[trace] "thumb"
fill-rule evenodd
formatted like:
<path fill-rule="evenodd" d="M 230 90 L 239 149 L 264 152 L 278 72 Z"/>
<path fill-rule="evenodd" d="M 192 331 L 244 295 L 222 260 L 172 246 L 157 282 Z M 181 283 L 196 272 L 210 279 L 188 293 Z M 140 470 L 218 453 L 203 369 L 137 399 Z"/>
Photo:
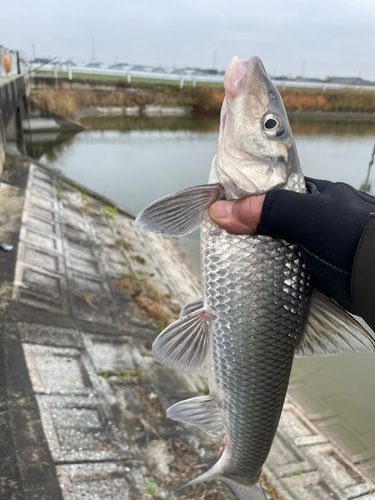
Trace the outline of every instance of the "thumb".
<path fill-rule="evenodd" d="M 210 207 L 209 214 L 211 218 L 217 225 L 231 233 L 242 234 L 255 234 L 260 221 L 265 195 L 258 195 L 244 198 L 240 200 L 232 201 L 219 201 L 215 203 Z"/>

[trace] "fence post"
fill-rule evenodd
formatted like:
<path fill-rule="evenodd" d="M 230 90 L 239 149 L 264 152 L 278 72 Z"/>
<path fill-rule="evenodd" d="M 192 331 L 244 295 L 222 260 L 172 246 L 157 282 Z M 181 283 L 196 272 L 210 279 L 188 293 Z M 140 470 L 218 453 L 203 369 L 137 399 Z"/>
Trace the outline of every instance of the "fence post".
<path fill-rule="evenodd" d="M 10 73 L 11 75 L 15 75 L 18 74 L 18 52 L 16 51 L 10 51 L 9 54 L 11 69 Z"/>
<path fill-rule="evenodd" d="M 193 77 L 192 80 L 192 85 L 194 89 L 196 86 L 196 78 Z"/>
<path fill-rule="evenodd" d="M 0 46 L 0 77 L 5 77 L 6 75 L 6 71 L 4 61 L 4 57 L 3 57 L 5 52 L 3 46 Z"/>
<path fill-rule="evenodd" d="M 54 69 L 54 78 L 57 78 L 58 76 L 58 68 L 57 64 L 55 64 Z"/>
<path fill-rule="evenodd" d="M 180 83 L 179 88 L 182 89 L 184 85 L 184 80 L 182 76 L 180 79 Z"/>
<path fill-rule="evenodd" d="M 127 74 L 127 82 L 130 83 L 131 83 L 131 75 L 129 71 Z"/>
<path fill-rule="evenodd" d="M 68 70 L 68 76 L 69 80 L 72 80 L 72 69 L 69 65 Z"/>

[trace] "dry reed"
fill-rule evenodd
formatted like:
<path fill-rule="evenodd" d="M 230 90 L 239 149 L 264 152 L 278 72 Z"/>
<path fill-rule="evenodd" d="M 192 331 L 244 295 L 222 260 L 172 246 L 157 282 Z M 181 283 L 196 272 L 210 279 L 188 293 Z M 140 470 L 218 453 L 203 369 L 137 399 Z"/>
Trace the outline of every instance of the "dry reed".
<path fill-rule="evenodd" d="M 95 106 L 103 107 L 112 106 L 138 107 L 142 109 L 147 105 L 174 106 L 186 106 L 191 108 L 193 114 L 219 114 L 224 96 L 224 89 L 201 86 L 196 88 L 188 87 L 181 90 L 173 86 L 165 85 L 143 85 L 131 89 L 120 87 L 116 90 L 99 92 L 95 91 L 44 89 L 33 93 L 29 99 L 29 104 L 32 111 L 37 110 L 44 116 L 49 116 L 54 113 L 75 119 L 80 109 Z M 336 90 L 296 89 L 280 90 L 287 110 L 296 111 L 366 112 L 375 113 L 375 91 Z"/>

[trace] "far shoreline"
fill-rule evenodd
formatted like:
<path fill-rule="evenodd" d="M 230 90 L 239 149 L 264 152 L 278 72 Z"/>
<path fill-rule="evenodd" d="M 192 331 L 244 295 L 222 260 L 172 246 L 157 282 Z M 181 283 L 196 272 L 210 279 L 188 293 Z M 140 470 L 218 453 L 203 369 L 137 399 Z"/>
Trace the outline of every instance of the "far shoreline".
<path fill-rule="evenodd" d="M 148 106 L 142 107 L 110 106 L 92 106 L 80 109 L 77 114 L 77 120 L 88 117 L 115 116 L 134 116 L 157 117 L 162 117 L 171 116 L 175 117 L 182 116 L 207 116 L 207 114 L 194 112 L 192 107 L 172 106 Z M 361 112 L 335 111 L 324 111 L 320 110 L 314 111 L 309 111 L 287 110 L 288 117 L 293 120 L 339 121 L 375 122 L 375 113 Z"/>

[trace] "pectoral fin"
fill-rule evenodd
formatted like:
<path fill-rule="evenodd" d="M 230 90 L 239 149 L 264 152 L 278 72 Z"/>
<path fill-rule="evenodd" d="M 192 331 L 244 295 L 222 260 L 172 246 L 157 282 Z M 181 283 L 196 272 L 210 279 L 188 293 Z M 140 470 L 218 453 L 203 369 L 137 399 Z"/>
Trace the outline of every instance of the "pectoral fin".
<path fill-rule="evenodd" d="M 210 334 L 209 330 L 210 320 L 208 313 L 205 309 L 200 309 L 181 318 L 170 325 L 164 330 L 159 335 L 154 342 L 152 348 L 154 358 L 165 366 L 176 371 L 187 373 L 198 373 L 202 369 L 209 351 L 210 339 Z"/>
<path fill-rule="evenodd" d="M 203 299 L 199 298 L 189 302 L 181 309 L 179 316 L 179 318 L 181 318 L 204 307 Z"/>
<path fill-rule="evenodd" d="M 337 354 L 343 352 L 371 352 L 375 351 L 375 338 L 368 332 L 349 314 L 320 292 L 314 291 L 310 304 L 308 315 L 303 336 L 295 351 L 295 357 L 316 356 L 325 356 Z"/>
<path fill-rule="evenodd" d="M 212 436 L 217 437 L 221 435 L 224 431 L 224 427 L 217 404 L 213 397 L 208 395 L 209 396 L 202 396 L 189 399 L 179 402 L 167 409 L 167 417 L 192 425 L 197 426 Z"/>
<path fill-rule="evenodd" d="M 189 234 L 200 226 L 206 211 L 216 201 L 224 198 L 224 188 L 219 184 L 208 184 L 183 190 L 160 199 L 147 206 L 138 216 L 135 221 L 138 226 L 149 231 L 167 236 L 183 236 Z"/>

